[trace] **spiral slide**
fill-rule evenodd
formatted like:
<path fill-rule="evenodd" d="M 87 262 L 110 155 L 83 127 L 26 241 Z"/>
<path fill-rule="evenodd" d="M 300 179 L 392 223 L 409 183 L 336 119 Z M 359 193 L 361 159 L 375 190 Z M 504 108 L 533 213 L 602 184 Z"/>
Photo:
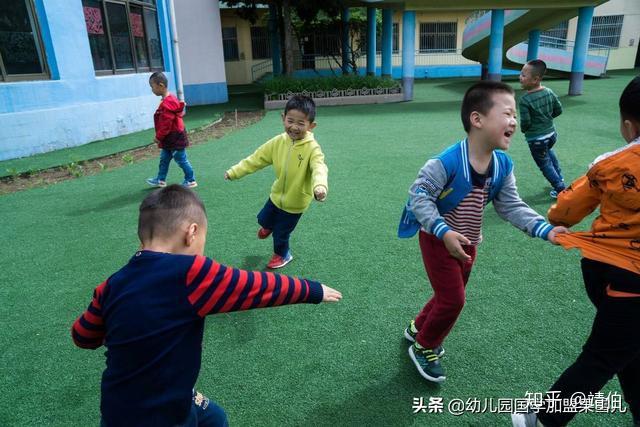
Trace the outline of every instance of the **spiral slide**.
<path fill-rule="evenodd" d="M 578 8 L 555 8 L 550 1 L 548 7 L 535 9 L 505 10 L 504 18 L 503 59 L 503 68 L 520 69 L 527 61 L 528 35 L 531 30 L 537 29 L 543 31 L 553 27 L 565 20 L 570 19 L 578 15 Z M 488 62 L 491 25 L 491 13 L 487 12 L 475 21 L 467 24 L 463 37 L 463 46 L 462 55 L 468 59 L 486 64 Z M 573 54 L 573 42 L 559 39 L 551 41 L 543 38 L 538 51 L 538 58 L 544 60 L 547 64 L 549 73 L 564 75 L 570 72 Z M 608 59 L 608 48 L 595 48 L 591 45 L 586 58 L 584 73 L 590 76 L 600 76 L 605 73 Z M 585 0 L 584 6 L 597 6 L 607 0 Z"/>

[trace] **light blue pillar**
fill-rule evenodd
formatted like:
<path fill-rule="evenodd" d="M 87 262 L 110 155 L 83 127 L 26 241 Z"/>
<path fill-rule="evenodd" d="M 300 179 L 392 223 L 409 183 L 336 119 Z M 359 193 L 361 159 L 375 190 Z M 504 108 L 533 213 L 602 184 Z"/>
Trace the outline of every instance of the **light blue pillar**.
<path fill-rule="evenodd" d="M 375 75 L 376 69 L 376 8 L 368 7 L 367 12 L 367 75 Z"/>
<path fill-rule="evenodd" d="M 342 74 L 349 74 L 350 50 L 350 35 L 349 37 L 350 30 L 349 26 L 350 12 L 349 8 L 342 8 L 342 38 L 341 42 L 342 58 Z"/>
<path fill-rule="evenodd" d="M 275 5 L 271 4 L 269 6 L 269 16 L 268 25 L 270 36 L 270 41 L 272 61 L 273 75 L 282 75 L 281 57 L 280 42 L 280 38 L 278 30 L 277 19 L 277 10 Z"/>
<path fill-rule="evenodd" d="M 587 6 L 579 9 L 576 39 L 574 49 L 570 76 L 569 95 L 581 95 L 583 86 L 584 74 L 586 60 L 594 10 L 594 6 Z"/>
<path fill-rule="evenodd" d="M 415 71 L 415 29 L 416 11 L 403 11 L 403 17 L 402 52 L 402 83 L 404 96 L 404 100 L 408 101 L 413 99 L 413 90 Z"/>
<path fill-rule="evenodd" d="M 500 9 L 495 9 L 491 11 L 491 29 L 489 51 L 488 76 L 488 80 L 497 81 L 501 81 L 502 73 L 503 42 L 504 30 L 504 10 Z"/>
<path fill-rule="evenodd" d="M 391 77 L 392 73 L 392 58 L 393 36 L 393 9 L 383 9 L 382 14 L 382 56 L 381 67 L 382 71 L 381 73 L 383 77 Z"/>
<path fill-rule="evenodd" d="M 538 58 L 540 39 L 541 34 L 540 30 L 534 29 L 529 32 L 528 43 L 527 58 L 527 62 Z"/>

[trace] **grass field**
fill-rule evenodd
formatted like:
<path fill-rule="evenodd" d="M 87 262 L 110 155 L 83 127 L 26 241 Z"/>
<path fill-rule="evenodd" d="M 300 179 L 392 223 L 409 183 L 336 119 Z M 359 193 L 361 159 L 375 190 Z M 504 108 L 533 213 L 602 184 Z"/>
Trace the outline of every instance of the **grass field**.
<path fill-rule="evenodd" d="M 503 221 L 488 207 L 484 220 L 484 237 L 470 281 L 466 308 L 445 344 L 448 381 L 439 387 L 419 377 L 408 357 L 402 330 L 432 294 L 421 263 L 417 240 L 400 240 L 394 235 L 408 188 L 426 159 L 464 136 L 459 117 L 460 100 L 472 80 L 417 81 L 414 102 L 384 105 L 319 108 L 316 135 L 327 157 L 330 189 L 327 203 L 311 205 L 291 239 L 295 260 L 283 270 L 288 274 L 314 278 L 342 291 L 345 299 L 337 304 L 285 307 L 221 315 L 208 318 L 205 334 L 203 360 L 198 389 L 225 407 L 232 426 L 323 426 L 488 426 L 511 425 L 508 414 L 412 413 L 413 398 L 443 397 L 445 405 L 453 399 L 521 398 L 526 391 L 543 392 L 575 358 L 589 330 L 594 311 L 584 293 L 579 267 L 579 255 L 531 238 Z M 0 197 L 1 234 L 4 243 L 0 249 L 0 426 L 98 426 L 100 374 L 104 368 L 104 350 L 88 351 L 75 348 L 70 338 L 70 325 L 89 303 L 94 287 L 127 262 L 138 246 L 136 232 L 138 204 L 149 192 L 143 180 L 156 172 L 156 159 L 95 175 Z M 271 241 L 257 241 L 255 216 L 266 199 L 274 175 L 270 168 L 236 182 L 223 182 L 224 171 L 282 129 L 279 113 L 271 111 L 261 122 L 189 151 L 209 217 L 207 255 L 224 263 L 248 269 L 261 269 L 271 254 Z M 566 111 L 556 121 L 559 134 L 557 153 L 567 180 L 577 178 L 598 154 L 621 146 L 617 106 L 619 94 L 634 72 L 613 72 L 611 78 L 585 81 L 585 96 L 567 98 L 568 81 L 552 80 L 548 85 L 560 95 Z M 521 196 L 536 210 L 545 213 L 551 203 L 548 186 L 531 158 L 521 133 L 517 133 L 510 150 Z M 575 421 L 576 426 L 630 426 L 629 414 L 580 414 Z M 181 182 L 177 166 L 172 163 L 169 181 Z M 618 380 L 612 380 L 604 392 L 620 391 Z M 578 229 L 588 228 L 587 220 Z"/>

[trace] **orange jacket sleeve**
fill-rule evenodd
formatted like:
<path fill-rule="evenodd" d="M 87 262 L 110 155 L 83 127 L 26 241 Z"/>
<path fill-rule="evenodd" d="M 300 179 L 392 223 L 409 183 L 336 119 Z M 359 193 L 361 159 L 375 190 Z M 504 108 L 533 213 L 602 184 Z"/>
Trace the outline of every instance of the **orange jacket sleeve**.
<path fill-rule="evenodd" d="M 584 175 L 575 181 L 565 190 L 558 195 L 557 202 L 551 206 L 547 214 L 550 223 L 554 225 L 561 225 L 569 227 L 578 223 L 597 208 L 601 200 L 601 190 L 589 180 L 588 176 Z"/>

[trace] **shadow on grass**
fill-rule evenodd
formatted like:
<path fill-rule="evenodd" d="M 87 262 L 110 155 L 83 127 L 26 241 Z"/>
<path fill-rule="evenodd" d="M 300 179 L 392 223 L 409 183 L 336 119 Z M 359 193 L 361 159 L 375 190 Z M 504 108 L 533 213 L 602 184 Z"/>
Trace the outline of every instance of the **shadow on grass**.
<path fill-rule="evenodd" d="M 437 396 L 441 394 L 441 385 L 424 380 L 418 373 L 407 353 L 408 342 L 403 339 L 399 342 L 397 364 L 393 367 L 396 371 L 394 376 L 383 381 L 376 381 L 377 376 L 373 372 L 371 379 L 365 387 L 341 402 L 323 404 L 307 414 L 306 421 L 299 426 L 314 425 L 339 426 L 364 425 L 362 426 L 407 426 L 414 425 L 420 416 L 413 413 L 413 400 L 398 401 L 398 396 L 404 396 L 423 397 L 425 405 L 429 400 L 429 396 Z"/>
<path fill-rule="evenodd" d="M 138 205 L 149 193 L 152 188 L 146 189 L 146 188 L 140 191 L 131 193 L 127 193 L 112 199 L 104 201 L 94 206 L 88 206 L 81 209 L 74 209 L 66 214 L 71 217 L 81 216 L 98 212 L 122 208 L 131 205 Z"/>
<path fill-rule="evenodd" d="M 267 258 L 262 256 L 250 255 L 251 256 L 246 256 L 241 264 L 238 268 L 251 271 L 257 270 L 261 270 L 265 267 L 268 260 Z"/>
<path fill-rule="evenodd" d="M 548 189 L 541 190 L 541 191 L 535 194 L 529 195 L 522 200 L 530 206 L 539 206 L 546 207 L 547 210 L 551 205 L 555 203 L 555 199 L 550 196 L 551 187 L 548 187 Z M 546 209 L 543 213 L 541 210 L 540 214 L 546 216 Z"/>

